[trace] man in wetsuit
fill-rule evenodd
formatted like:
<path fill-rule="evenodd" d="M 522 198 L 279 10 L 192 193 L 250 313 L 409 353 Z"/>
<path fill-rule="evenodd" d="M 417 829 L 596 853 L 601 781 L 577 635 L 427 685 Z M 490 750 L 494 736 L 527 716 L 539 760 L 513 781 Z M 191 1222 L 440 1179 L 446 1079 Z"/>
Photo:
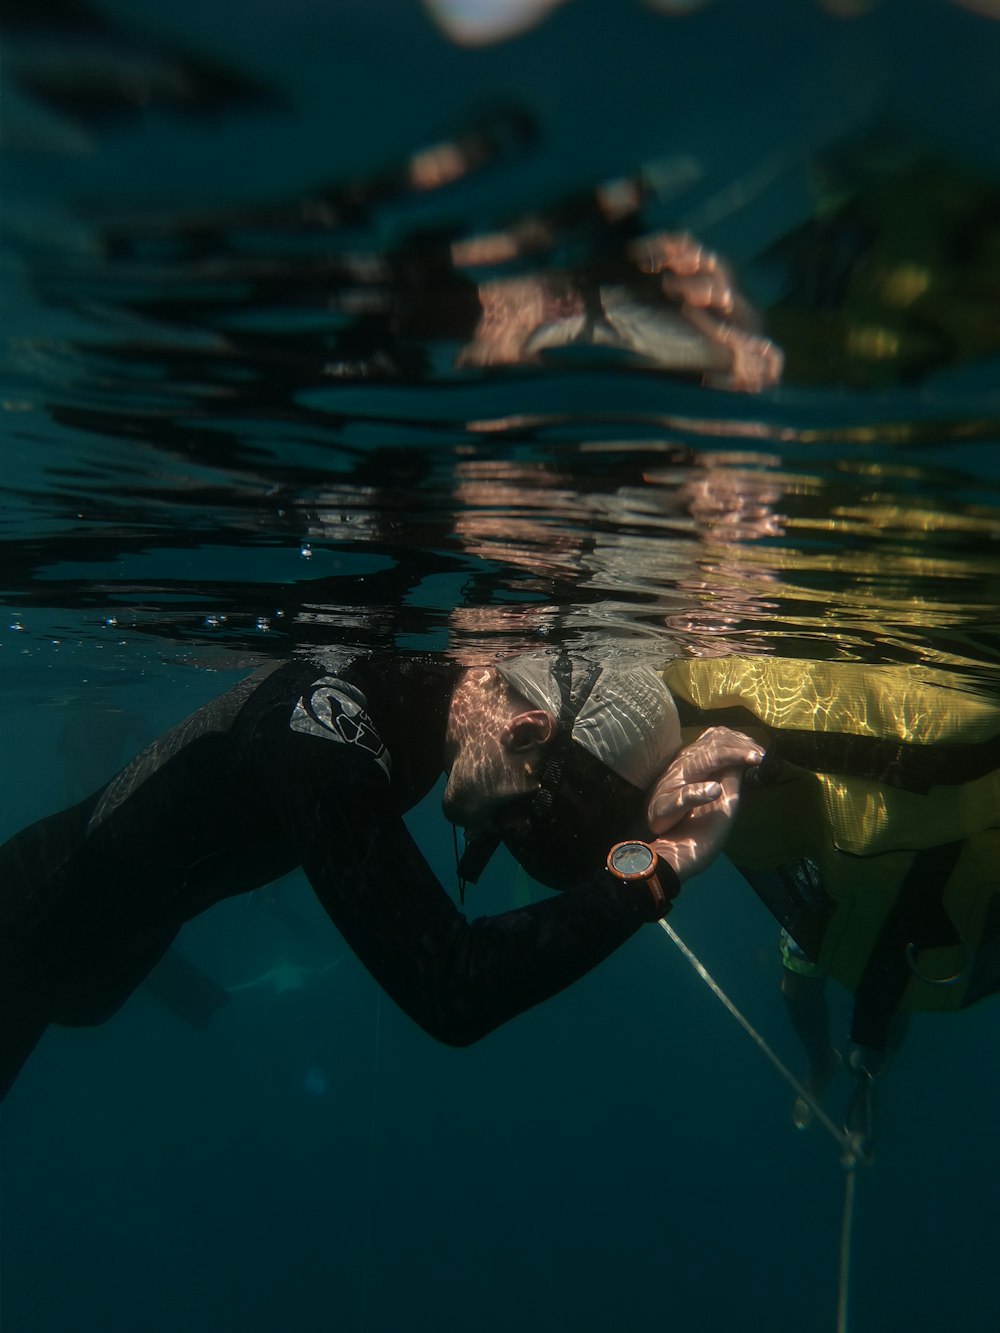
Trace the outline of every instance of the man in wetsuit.
<path fill-rule="evenodd" d="M 394 656 L 292 661 L 264 668 L 173 728 L 89 799 L 20 832 L 0 850 L 0 1096 L 5 1092 L 49 1023 L 88 1026 L 111 1016 L 162 957 L 184 922 L 227 896 L 252 890 L 300 865 L 345 940 L 392 998 L 429 1033 L 450 1044 L 465 1045 L 580 977 L 643 925 L 666 914 L 682 879 L 696 873 L 718 852 L 737 803 L 740 771 L 763 753 L 746 738 L 719 727 L 678 756 L 680 731 L 672 698 L 651 667 L 592 667 L 564 654 L 512 659 L 496 668 L 461 668 L 452 663 Z M 469 837 L 459 874 L 472 879 L 501 839 L 537 879 L 565 893 L 499 916 L 468 921 L 436 880 L 401 818 L 426 795 L 443 769 L 449 772 L 444 811 Z M 608 871 L 610 845 L 637 834 L 657 834 L 658 872 L 629 880 Z"/>

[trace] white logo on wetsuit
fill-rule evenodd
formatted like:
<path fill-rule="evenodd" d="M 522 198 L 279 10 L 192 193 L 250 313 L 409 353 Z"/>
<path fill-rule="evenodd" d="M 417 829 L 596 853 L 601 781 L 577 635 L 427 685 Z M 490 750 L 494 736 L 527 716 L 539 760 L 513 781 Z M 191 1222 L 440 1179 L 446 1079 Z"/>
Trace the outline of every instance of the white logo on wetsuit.
<path fill-rule="evenodd" d="M 363 693 L 354 686 L 336 678 L 326 677 L 314 683 L 308 701 L 303 695 L 296 705 L 290 721 L 290 728 L 294 731 L 357 746 L 370 754 L 388 777 L 390 773 L 391 756 L 376 730 L 366 709 L 367 701 Z"/>

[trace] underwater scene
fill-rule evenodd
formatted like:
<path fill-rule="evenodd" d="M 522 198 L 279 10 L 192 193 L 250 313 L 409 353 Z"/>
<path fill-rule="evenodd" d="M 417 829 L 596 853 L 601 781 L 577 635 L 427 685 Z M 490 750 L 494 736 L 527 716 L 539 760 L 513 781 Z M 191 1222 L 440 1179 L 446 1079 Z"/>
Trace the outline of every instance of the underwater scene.
<path fill-rule="evenodd" d="M 0 897 L 0 1320 L 1 1333 L 342 1333 L 790 1329 L 797 1333 L 996 1332 L 1000 931 L 1000 2 L 986 0 L 222 0 L 8 0 L 0 13 L 2 555 Z"/>

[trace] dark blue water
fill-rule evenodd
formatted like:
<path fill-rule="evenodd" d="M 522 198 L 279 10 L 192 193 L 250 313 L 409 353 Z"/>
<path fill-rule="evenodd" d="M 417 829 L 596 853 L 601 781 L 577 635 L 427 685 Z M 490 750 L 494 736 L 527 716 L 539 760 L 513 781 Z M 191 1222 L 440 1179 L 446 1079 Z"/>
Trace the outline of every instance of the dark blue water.
<path fill-rule="evenodd" d="M 5 46 L 4 437 L 3 836 L 91 791 L 142 745 L 267 658 L 326 643 L 483 655 L 556 641 L 669 655 L 740 652 L 930 667 L 961 688 L 997 693 L 1000 364 L 1000 29 L 983 4 L 706 4 L 679 18 L 636 4 L 570 0 L 532 31 L 477 49 L 451 43 L 416 2 L 254 4 L 9 8 Z M 207 1033 L 195 1033 L 142 990 L 101 1029 L 49 1032 L 4 1105 L 0 1122 L 0 1315 L 3 1333 L 401 1330 L 834 1328 L 843 1179 L 835 1143 L 791 1125 L 791 1093 L 660 931 L 649 930 L 575 987 L 465 1052 L 438 1047 L 392 1007 L 345 948 L 299 875 L 218 908 L 184 929 L 184 951 L 233 994 Z M 597 185 L 621 177 L 644 182 L 643 229 L 689 230 L 729 258 L 787 358 L 783 384 L 749 395 L 589 347 L 483 373 L 462 366 L 464 285 L 441 266 L 453 243 L 540 218 L 556 240 L 534 266 L 590 271 L 621 258 L 622 237 L 590 203 Z M 919 1016 L 883 1090 L 877 1162 L 858 1177 L 850 1328 L 996 1330 L 995 1000 L 955 1015 Z M 722 862 L 685 891 L 675 924 L 785 1060 L 799 1060 L 779 994 L 778 928 L 733 869 Z M 479 144 L 484 162 L 452 185 L 418 190 L 400 174 L 429 143 Z M 453 883 L 452 846 L 434 794 L 411 823 L 443 883 Z M 504 911 L 527 890 L 512 862 L 499 860 L 476 891 L 475 911 Z M 834 1021 L 846 1029 L 851 998 L 837 994 Z"/>

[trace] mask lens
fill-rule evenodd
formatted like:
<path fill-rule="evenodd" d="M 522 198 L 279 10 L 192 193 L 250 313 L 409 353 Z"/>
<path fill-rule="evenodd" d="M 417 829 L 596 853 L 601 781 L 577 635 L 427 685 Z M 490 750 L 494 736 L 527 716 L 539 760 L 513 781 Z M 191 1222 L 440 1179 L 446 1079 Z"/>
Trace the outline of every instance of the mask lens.
<path fill-rule="evenodd" d="M 641 843 L 634 841 L 616 849 L 613 858 L 613 866 L 619 873 L 630 876 L 640 876 L 649 872 L 653 866 L 654 860 L 653 855 L 649 848 Z"/>

